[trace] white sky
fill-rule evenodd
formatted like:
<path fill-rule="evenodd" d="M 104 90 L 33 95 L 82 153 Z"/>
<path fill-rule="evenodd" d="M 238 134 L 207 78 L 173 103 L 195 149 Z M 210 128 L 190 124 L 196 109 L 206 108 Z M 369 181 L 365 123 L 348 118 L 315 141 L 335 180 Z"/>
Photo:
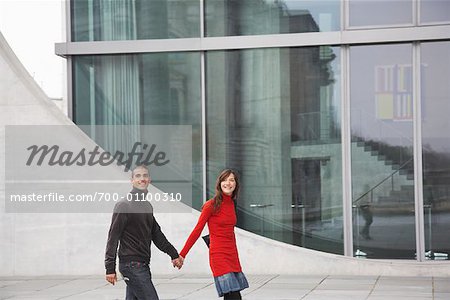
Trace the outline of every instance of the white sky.
<path fill-rule="evenodd" d="M 65 59 L 55 55 L 54 44 L 63 41 L 63 0 L 0 0 L 0 30 L 10 46 L 23 64 L 36 81 L 43 89 L 49 97 L 60 98 L 63 96 L 63 84 L 64 80 L 63 67 L 65 63 Z"/>

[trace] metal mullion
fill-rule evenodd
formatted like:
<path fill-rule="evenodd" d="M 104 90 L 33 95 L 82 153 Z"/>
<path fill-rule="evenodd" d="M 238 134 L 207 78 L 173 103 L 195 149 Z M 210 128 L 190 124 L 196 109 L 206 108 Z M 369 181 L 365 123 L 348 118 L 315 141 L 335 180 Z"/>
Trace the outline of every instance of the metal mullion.
<path fill-rule="evenodd" d="M 341 3 L 341 23 L 342 21 L 341 30 L 346 30 L 350 27 L 349 22 L 349 1 L 351 0 L 342 0 Z"/>
<path fill-rule="evenodd" d="M 65 37 L 66 42 L 70 42 L 72 40 L 72 36 L 71 31 L 72 33 L 71 18 L 71 0 L 66 0 L 65 2 L 64 0 L 65 6 L 65 13 L 66 19 L 65 26 L 66 26 L 65 30 L 66 38 Z"/>
<path fill-rule="evenodd" d="M 200 0 L 200 35 L 201 38 L 205 37 L 205 11 L 204 7 L 205 3 L 205 0 Z"/>
<path fill-rule="evenodd" d="M 421 104 L 423 99 L 421 99 L 421 81 L 420 83 L 421 73 L 420 43 L 415 43 L 412 45 L 413 49 L 413 104 L 413 125 L 414 147 L 414 188 L 415 210 L 416 247 L 416 257 L 418 261 L 425 261 L 425 247 L 424 218 L 423 187 L 423 180 L 422 149 L 421 114 Z"/>
<path fill-rule="evenodd" d="M 341 91 L 341 138 L 342 160 L 342 184 L 343 188 L 342 192 L 343 198 L 343 223 L 344 245 L 344 255 L 347 256 L 353 257 L 353 226 L 352 213 L 351 168 L 351 133 L 350 110 L 350 84 L 349 80 L 350 76 L 349 71 L 349 47 L 344 45 L 341 49 L 341 76 L 342 80 Z"/>
<path fill-rule="evenodd" d="M 202 190 L 203 204 L 207 199 L 207 152 L 206 133 L 207 135 L 206 126 L 206 84 L 205 63 L 206 55 L 205 51 L 201 51 L 200 54 L 201 90 L 201 106 L 202 138 L 202 186 Z M 205 0 L 200 0 L 200 41 L 205 37 Z"/>
<path fill-rule="evenodd" d="M 207 141 L 206 133 L 207 135 L 206 126 L 206 85 L 205 62 L 205 52 L 200 52 L 200 61 L 201 83 L 201 102 L 202 136 L 202 173 L 203 195 L 203 203 L 207 200 L 207 150 L 206 139 Z"/>
<path fill-rule="evenodd" d="M 412 19 L 413 26 L 419 26 L 420 16 L 420 2 L 422 1 L 415 1 L 413 0 L 413 4 L 412 11 L 413 14 Z"/>
<path fill-rule="evenodd" d="M 73 78 L 72 57 L 67 57 L 66 66 L 67 69 L 65 73 L 67 77 L 65 81 L 67 86 L 66 91 L 67 106 L 66 111 L 67 115 L 69 119 L 73 120 Z M 65 38 L 66 42 L 71 42 L 72 38 L 71 13 L 71 0 L 66 0 L 65 3 L 66 28 L 65 32 L 66 36 Z"/>

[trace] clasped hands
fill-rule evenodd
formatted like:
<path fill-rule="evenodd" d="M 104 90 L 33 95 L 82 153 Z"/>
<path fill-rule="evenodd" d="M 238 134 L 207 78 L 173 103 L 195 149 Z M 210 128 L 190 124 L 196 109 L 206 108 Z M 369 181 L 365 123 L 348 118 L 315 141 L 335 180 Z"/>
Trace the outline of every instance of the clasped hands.
<path fill-rule="evenodd" d="M 184 258 L 181 256 L 179 256 L 179 257 L 173 260 L 172 259 L 172 263 L 174 268 L 177 267 L 178 269 L 182 269 L 180 268 L 182 267 L 184 262 Z"/>

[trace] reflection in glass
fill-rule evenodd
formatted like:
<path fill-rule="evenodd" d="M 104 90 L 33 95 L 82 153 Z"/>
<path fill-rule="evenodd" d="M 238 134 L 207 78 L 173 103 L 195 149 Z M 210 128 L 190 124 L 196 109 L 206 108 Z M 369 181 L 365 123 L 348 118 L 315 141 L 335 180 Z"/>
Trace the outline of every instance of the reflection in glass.
<path fill-rule="evenodd" d="M 202 202 L 201 126 L 200 73 L 200 55 L 196 53 L 157 53 L 159 54 L 79 56 L 73 58 L 73 80 L 74 122 L 79 125 L 136 125 L 136 134 L 138 134 L 138 125 L 192 125 L 193 135 L 192 139 L 193 191 L 192 200 L 194 208 L 201 208 Z M 97 140 L 94 132 L 87 132 L 95 141 L 110 151 L 114 150 L 117 133 L 101 134 L 107 138 L 101 141 Z"/>
<path fill-rule="evenodd" d="M 415 258 L 415 252 L 414 177 L 413 154 L 413 103 L 411 45 L 380 45 L 378 46 L 359 46 L 350 48 L 350 90 L 351 112 L 351 145 L 354 252 L 355 256 L 371 258 Z"/>
<path fill-rule="evenodd" d="M 366 26 L 381 27 L 385 27 L 395 25 L 412 25 L 413 4 L 413 0 L 391 0 L 387 1 L 373 0 L 348 0 L 349 18 L 349 26 L 352 27 Z"/>
<path fill-rule="evenodd" d="M 120 40 L 157 39 L 199 37 L 200 33 L 200 1 L 196 0 L 179 0 L 169 1 L 163 0 L 149 1 L 145 0 L 125 1 L 78 0 L 71 0 L 72 41 L 97 41 Z"/>
<path fill-rule="evenodd" d="M 302 0 L 264 1 L 256 0 L 206 0 L 206 36 L 227 36 L 250 35 L 269 34 L 290 33 L 336 31 L 340 30 L 340 1 L 336 0 L 315 0 L 317 1 Z"/>
<path fill-rule="evenodd" d="M 241 174 L 241 192 L 238 202 L 238 224 L 243 228 L 270 238 L 305 247 L 324 251 L 343 254 L 342 223 L 341 155 L 339 89 L 339 49 L 327 46 L 304 48 L 282 48 L 230 51 L 216 51 L 207 53 L 207 175 L 208 197 L 213 197 L 215 177 L 224 168 L 234 168 Z"/>
<path fill-rule="evenodd" d="M 425 230 L 425 241 L 426 257 L 432 259 L 447 259 L 450 252 L 450 241 L 448 237 L 448 233 L 450 226 L 450 120 L 450 87 L 448 79 L 450 78 L 450 42 L 442 42 L 438 43 L 428 43 L 422 44 L 421 55 L 422 69 L 423 73 L 421 87 L 423 101 L 422 118 L 423 191 Z"/>
<path fill-rule="evenodd" d="M 421 4 L 420 9 L 420 13 L 421 23 L 450 23 L 450 1 L 444 0 L 423 0 L 419 3 Z"/>

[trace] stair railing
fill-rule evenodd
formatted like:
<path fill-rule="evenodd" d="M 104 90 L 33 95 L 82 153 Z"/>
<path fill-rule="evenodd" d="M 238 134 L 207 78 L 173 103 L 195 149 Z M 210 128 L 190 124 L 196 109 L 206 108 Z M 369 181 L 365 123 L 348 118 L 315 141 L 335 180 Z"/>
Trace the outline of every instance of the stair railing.
<path fill-rule="evenodd" d="M 402 169 L 411 162 L 413 161 L 413 158 L 410 158 L 401 165 L 398 169 L 393 172 L 388 176 L 382 180 L 377 184 L 362 195 L 352 202 L 354 206 L 355 205 L 363 199 L 370 193 L 370 202 L 373 202 L 373 191 L 380 186 L 385 182 L 391 179 L 391 190 L 394 190 L 394 175 L 395 175 L 400 172 L 401 168 Z"/>

